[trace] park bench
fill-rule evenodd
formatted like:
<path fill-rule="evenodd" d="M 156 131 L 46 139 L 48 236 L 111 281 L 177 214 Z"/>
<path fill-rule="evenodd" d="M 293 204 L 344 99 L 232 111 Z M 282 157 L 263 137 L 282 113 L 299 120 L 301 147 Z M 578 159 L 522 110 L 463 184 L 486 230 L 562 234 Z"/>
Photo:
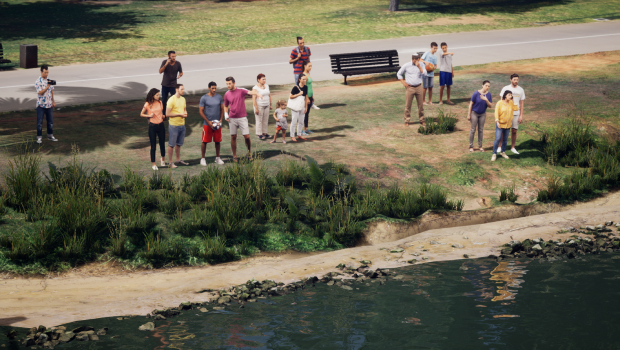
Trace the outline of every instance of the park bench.
<path fill-rule="evenodd" d="M 333 74 L 342 74 L 344 77 L 344 82 L 347 86 L 347 76 L 376 73 L 397 72 L 400 68 L 398 54 L 397 50 L 389 50 L 385 51 L 377 51 L 353 53 L 337 54 L 330 55 Z"/>
<path fill-rule="evenodd" d="M 1 42 L 0 44 L 0 64 L 11 63 L 11 61 L 6 59 L 4 59 L 3 48 Z"/>

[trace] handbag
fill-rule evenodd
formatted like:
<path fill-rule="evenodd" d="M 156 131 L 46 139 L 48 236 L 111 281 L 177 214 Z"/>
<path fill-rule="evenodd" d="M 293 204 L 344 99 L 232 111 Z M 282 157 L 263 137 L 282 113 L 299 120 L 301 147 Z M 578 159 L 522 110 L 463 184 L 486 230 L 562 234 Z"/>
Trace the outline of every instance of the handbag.
<path fill-rule="evenodd" d="M 301 111 L 304 109 L 305 105 L 305 96 L 302 95 L 292 99 L 290 97 L 287 104 L 288 109 L 289 108 L 295 111 Z M 300 91 L 302 89 L 297 86 Z"/>

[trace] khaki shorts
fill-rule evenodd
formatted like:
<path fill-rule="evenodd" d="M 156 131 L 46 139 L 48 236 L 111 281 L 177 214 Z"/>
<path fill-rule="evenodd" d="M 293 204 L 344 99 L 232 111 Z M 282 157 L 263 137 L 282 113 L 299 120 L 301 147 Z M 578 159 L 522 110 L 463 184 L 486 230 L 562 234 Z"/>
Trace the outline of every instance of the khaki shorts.
<path fill-rule="evenodd" d="M 248 120 L 246 116 L 242 118 L 229 118 L 228 123 L 229 121 L 230 134 L 233 135 L 237 135 L 238 131 L 240 130 L 243 136 L 244 135 L 249 135 L 250 131 L 249 130 Z"/>
<path fill-rule="evenodd" d="M 519 114 L 514 114 L 513 116 L 512 129 L 518 129 L 519 124 L 518 120 L 519 118 Z"/>

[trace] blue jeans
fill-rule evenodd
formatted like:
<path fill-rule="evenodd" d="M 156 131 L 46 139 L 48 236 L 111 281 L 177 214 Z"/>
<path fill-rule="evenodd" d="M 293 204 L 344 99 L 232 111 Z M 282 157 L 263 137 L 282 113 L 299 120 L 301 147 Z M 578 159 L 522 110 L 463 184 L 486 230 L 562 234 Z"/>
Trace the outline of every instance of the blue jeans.
<path fill-rule="evenodd" d="M 499 143 L 500 138 L 502 138 L 502 151 L 506 151 L 507 142 L 510 132 L 510 127 L 506 129 L 498 128 L 496 124 L 496 134 L 494 143 L 493 148 L 493 154 L 496 154 Z"/>
<path fill-rule="evenodd" d="M 160 98 L 162 102 L 163 106 L 163 110 L 162 114 L 166 116 L 166 108 L 168 97 L 168 93 L 171 96 L 176 94 L 176 88 L 172 87 L 173 88 L 169 87 L 162 86 L 162 89 Z"/>
<path fill-rule="evenodd" d="M 42 137 L 42 127 L 44 115 L 46 117 L 47 125 L 47 134 L 52 136 L 53 132 L 53 108 L 44 108 L 39 106 L 36 108 L 37 116 L 37 137 Z"/>

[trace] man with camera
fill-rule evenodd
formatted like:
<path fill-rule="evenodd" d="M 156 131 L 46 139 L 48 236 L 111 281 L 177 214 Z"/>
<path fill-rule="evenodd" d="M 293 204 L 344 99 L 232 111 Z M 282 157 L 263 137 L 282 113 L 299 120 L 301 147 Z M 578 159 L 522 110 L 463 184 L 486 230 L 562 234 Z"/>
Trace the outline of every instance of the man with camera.
<path fill-rule="evenodd" d="M 35 88 L 38 94 L 37 99 L 36 112 L 37 110 L 37 143 L 42 144 L 42 125 L 44 116 L 46 117 L 47 125 L 47 136 L 49 141 L 58 141 L 53 134 L 53 109 L 55 106 L 53 91 L 57 81 L 47 79 L 49 73 L 49 69 L 47 65 L 42 65 L 40 69 L 41 71 L 41 76 L 35 81 Z"/>
<path fill-rule="evenodd" d="M 167 107 L 168 96 L 176 94 L 177 79 L 179 79 L 183 76 L 183 72 L 182 67 L 180 62 L 176 60 L 176 51 L 169 51 L 167 60 L 162 61 L 159 71 L 159 74 L 163 74 L 162 82 L 161 99 L 163 106 L 164 115 L 166 115 Z"/>

